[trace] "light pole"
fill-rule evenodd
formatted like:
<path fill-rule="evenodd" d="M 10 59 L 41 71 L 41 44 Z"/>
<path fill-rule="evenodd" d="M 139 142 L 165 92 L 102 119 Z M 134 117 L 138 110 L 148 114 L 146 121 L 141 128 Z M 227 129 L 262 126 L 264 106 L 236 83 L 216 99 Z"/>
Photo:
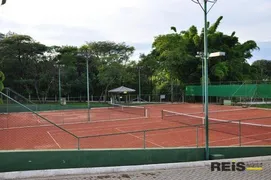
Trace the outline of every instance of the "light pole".
<path fill-rule="evenodd" d="M 142 66 L 138 66 L 138 70 L 139 84 L 139 91 L 138 98 L 138 102 L 141 102 L 141 81 L 140 78 L 141 80 L 140 75 L 140 71 L 142 68 Z"/>
<path fill-rule="evenodd" d="M 58 71 L 59 69 L 58 73 L 59 79 L 59 103 L 61 106 L 61 73 L 60 66 L 58 66 Z"/>
<path fill-rule="evenodd" d="M 88 111 L 88 121 L 90 121 L 89 112 L 90 104 L 89 100 L 90 102 L 89 91 L 89 59 L 87 56 L 86 60 L 86 64 L 87 78 L 87 97 Z"/>
<path fill-rule="evenodd" d="M 89 54 L 90 53 L 85 51 L 83 52 L 78 53 L 78 55 L 84 57 L 86 60 L 86 65 L 87 81 L 87 100 L 88 116 L 88 121 L 90 121 L 90 111 L 89 113 L 90 109 L 90 101 L 89 88 L 90 90 L 89 85 L 89 61 L 91 57 L 91 55 Z"/>
<path fill-rule="evenodd" d="M 209 160 L 209 132 L 208 109 L 208 48 L 207 29 L 207 15 L 209 11 L 210 11 L 217 1 L 218 0 L 203 0 L 203 7 L 202 5 L 200 1 L 201 0 L 193 0 L 191 1 L 199 5 L 202 9 L 204 13 L 204 90 L 205 96 L 204 94 L 205 104 L 204 108 L 205 120 L 205 133 L 206 139 L 205 156 L 206 160 Z M 207 6 L 208 2 L 212 4 L 210 8 L 208 10 Z"/>
<path fill-rule="evenodd" d="M 65 67 L 64 66 L 63 64 L 59 64 L 59 62 L 56 66 L 58 69 L 58 73 L 59 87 L 59 102 L 61 106 L 61 67 Z"/>
<path fill-rule="evenodd" d="M 203 113 L 204 111 L 204 81 L 203 83 L 204 77 L 204 62 L 203 64 L 204 60 L 203 53 L 201 52 L 197 52 L 196 58 L 197 57 L 199 57 L 201 60 L 202 74 L 201 80 L 202 92 L 202 99 Z"/>

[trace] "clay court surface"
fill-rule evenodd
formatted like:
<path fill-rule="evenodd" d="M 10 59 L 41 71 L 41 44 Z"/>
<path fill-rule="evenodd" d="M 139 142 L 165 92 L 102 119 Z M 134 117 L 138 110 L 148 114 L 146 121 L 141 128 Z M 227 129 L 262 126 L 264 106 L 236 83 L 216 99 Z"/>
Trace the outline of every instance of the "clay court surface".
<path fill-rule="evenodd" d="M 41 149 L 79 149 L 88 149 L 111 148 L 150 148 L 179 147 L 200 147 L 205 145 L 205 132 L 203 127 L 201 118 L 187 118 L 175 116 L 173 121 L 171 117 L 162 119 L 162 110 L 191 114 L 197 117 L 203 117 L 202 108 L 202 104 L 162 104 L 158 105 L 144 105 L 147 110 L 146 118 L 142 117 L 146 114 L 141 114 L 141 109 L 136 113 L 127 113 L 106 108 L 90 109 L 90 122 L 88 118 L 87 110 L 70 110 L 38 112 L 40 115 L 57 124 L 62 128 L 75 135 L 74 136 L 57 127 L 50 124 L 40 117 L 32 113 L 18 113 L 0 114 L 0 150 L 18 150 Z M 271 111 L 267 109 L 249 108 L 245 108 L 234 106 L 229 106 L 209 105 L 209 111 L 210 125 L 209 136 L 210 146 L 232 146 L 271 145 Z M 241 125 L 236 122 L 232 123 L 212 124 L 212 119 L 221 120 L 240 120 Z M 176 122 L 179 119 L 185 119 L 185 123 Z"/>

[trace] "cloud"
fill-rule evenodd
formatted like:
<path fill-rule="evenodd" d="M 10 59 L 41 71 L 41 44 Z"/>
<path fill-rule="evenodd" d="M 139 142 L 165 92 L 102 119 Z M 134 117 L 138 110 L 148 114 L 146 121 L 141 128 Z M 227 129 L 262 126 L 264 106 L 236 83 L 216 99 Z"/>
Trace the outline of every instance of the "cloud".
<path fill-rule="evenodd" d="M 135 55 L 142 53 L 147 53 L 150 49 L 155 36 L 170 32 L 170 26 L 176 26 L 178 31 L 187 29 L 192 25 L 196 25 L 200 31 L 203 26 L 203 12 L 198 5 L 189 0 L 113 0 L 48 0 L 44 1 L 36 0 L 13 0 L 7 2 L 0 10 L 0 22 L 1 32 L 13 31 L 18 33 L 29 34 L 35 39 L 43 43 L 49 44 L 64 45 L 68 44 L 73 45 L 80 45 L 87 41 L 107 40 L 119 42 L 125 42 L 130 45 L 134 45 L 137 49 Z M 229 34 L 233 31 L 235 31 L 241 42 L 252 39 L 258 42 L 264 42 L 271 41 L 271 36 L 270 32 L 271 26 L 270 22 L 271 12 L 271 4 L 270 0 L 261 0 L 253 1 L 241 0 L 228 2 L 220 0 L 208 14 L 209 21 L 214 22 L 220 15 L 225 16 L 219 30 Z M 257 57 L 267 58 L 269 56 L 264 47 L 261 51 L 254 53 Z"/>

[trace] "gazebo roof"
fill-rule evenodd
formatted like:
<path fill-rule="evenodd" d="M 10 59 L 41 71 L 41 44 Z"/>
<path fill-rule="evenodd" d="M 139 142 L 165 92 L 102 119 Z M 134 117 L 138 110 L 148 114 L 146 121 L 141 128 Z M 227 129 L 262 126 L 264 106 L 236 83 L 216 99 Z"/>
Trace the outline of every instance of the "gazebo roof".
<path fill-rule="evenodd" d="M 117 88 L 107 91 L 111 93 L 118 93 L 131 92 L 135 92 L 135 90 L 133 89 L 122 86 Z"/>

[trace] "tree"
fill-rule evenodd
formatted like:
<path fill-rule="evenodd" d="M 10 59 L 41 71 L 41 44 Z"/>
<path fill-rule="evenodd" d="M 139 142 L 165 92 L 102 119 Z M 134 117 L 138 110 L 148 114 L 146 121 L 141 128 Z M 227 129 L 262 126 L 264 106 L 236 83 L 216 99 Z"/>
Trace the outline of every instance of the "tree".
<path fill-rule="evenodd" d="M 41 78 L 40 70 L 43 63 L 41 62 L 46 61 L 44 54 L 47 50 L 46 46 L 35 41 L 29 36 L 25 35 L 20 35 L 13 33 L 8 33 L 5 38 L 0 41 L 1 68 L 6 75 L 7 79 L 6 86 L 12 87 L 16 89 L 23 87 L 26 91 L 30 93 L 34 89 L 37 96 L 39 97 L 39 82 Z M 45 70 L 48 72 L 48 69 Z"/>
<path fill-rule="evenodd" d="M 254 68 L 254 73 L 258 75 L 255 76 L 257 76 L 257 80 L 270 80 L 271 78 L 271 61 L 269 60 L 256 60 L 258 61 L 254 61 L 252 65 L 252 68 Z"/>
<path fill-rule="evenodd" d="M 134 51 L 134 47 L 126 45 L 125 43 L 118 43 L 106 41 L 101 41 L 97 42 L 89 42 L 86 44 L 89 50 L 94 57 L 93 56 L 93 61 L 97 66 L 98 73 L 97 77 L 100 83 L 101 87 L 101 92 L 100 99 L 101 99 L 103 95 L 107 95 L 108 88 L 111 86 L 121 84 L 123 81 L 124 74 L 123 68 L 125 68 L 124 64 L 125 65 Z"/>
<path fill-rule="evenodd" d="M 4 85 L 3 82 L 5 79 L 4 73 L 0 71 L 0 92 L 4 89 Z"/>
<path fill-rule="evenodd" d="M 161 62 L 161 66 L 165 68 L 178 79 L 185 83 L 199 83 L 200 81 L 202 68 L 201 65 L 202 58 L 196 58 L 197 52 L 202 52 L 203 46 L 203 29 L 199 35 L 196 26 L 191 26 L 188 30 L 178 33 L 176 27 L 171 27 L 174 33 L 163 35 L 159 35 L 154 41 L 153 46 L 158 53 L 158 58 Z M 209 59 L 209 73 L 210 81 L 217 81 L 226 80 L 230 81 L 243 80 L 248 78 L 252 78 L 250 67 L 246 60 L 252 57 L 252 51 L 259 49 L 255 41 L 250 40 L 243 43 L 239 43 L 234 31 L 231 35 L 227 35 L 217 30 L 223 18 L 221 15 L 213 25 L 208 24 L 208 32 L 209 52 L 223 51 L 227 53 L 225 58 L 220 57 Z"/>
<path fill-rule="evenodd" d="M 6 0 L 1 0 L 1 5 L 4 5 L 6 2 Z"/>

